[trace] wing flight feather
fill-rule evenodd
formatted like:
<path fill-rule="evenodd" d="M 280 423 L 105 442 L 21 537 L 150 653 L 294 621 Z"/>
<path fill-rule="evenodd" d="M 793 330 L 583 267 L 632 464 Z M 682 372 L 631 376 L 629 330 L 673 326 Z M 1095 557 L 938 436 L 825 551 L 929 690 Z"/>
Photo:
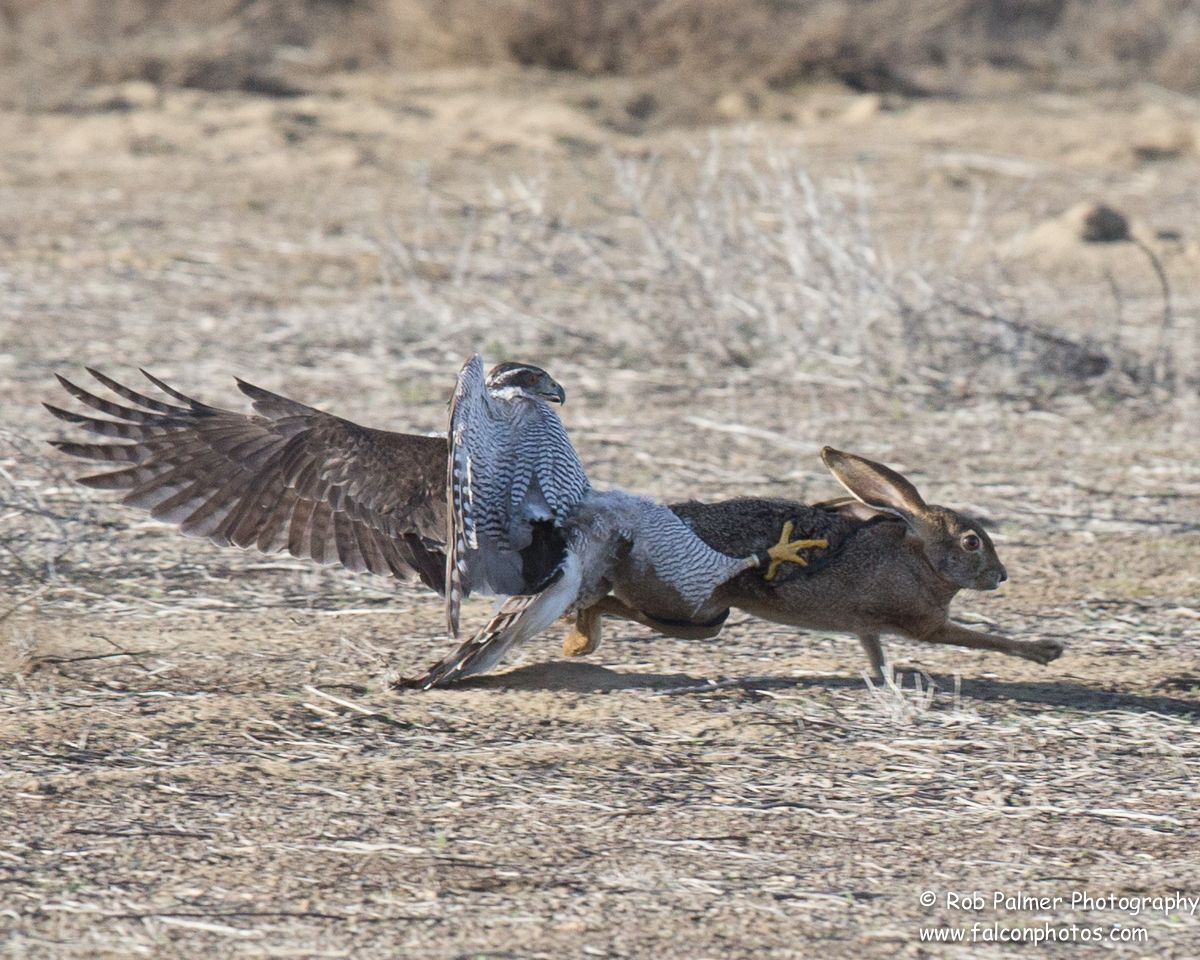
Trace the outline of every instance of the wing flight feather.
<path fill-rule="evenodd" d="M 110 401 L 60 376 L 58 381 L 73 398 L 104 417 L 93 417 L 45 404 L 58 419 L 115 442 L 53 441 L 63 453 L 117 468 L 79 478 L 85 486 L 123 491 L 123 501 L 177 526 L 186 535 L 268 552 L 285 550 L 294 556 L 405 579 L 415 576 L 440 593 L 444 585 L 445 499 L 447 444 L 444 438 L 417 436 L 367 428 L 238 380 L 238 386 L 252 401 L 256 414 L 227 411 L 192 399 L 142 370 L 147 379 L 175 403 L 154 398 L 89 368 L 88 373 L 125 403 Z"/>

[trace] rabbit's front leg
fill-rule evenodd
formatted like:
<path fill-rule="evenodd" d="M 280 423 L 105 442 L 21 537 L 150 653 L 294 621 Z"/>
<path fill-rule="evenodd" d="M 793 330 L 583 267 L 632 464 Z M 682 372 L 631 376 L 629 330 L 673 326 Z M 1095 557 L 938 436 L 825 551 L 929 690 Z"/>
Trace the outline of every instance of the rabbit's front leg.
<path fill-rule="evenodd" d="M 1064 647 L 1060 641 L 1048 639 L 1031 641 L 1017 640 L 982 632 L 975 631 L 948 621 L 932 632 L 920 638 L 927 642 L 956 645 L 976 649 L 990 650 L 1026 659 L 1045 665 L 1061 656 Z"/>
<path fill-rule="evenodd" d="M 886 660 L 878 632 L 868 634 L 860 634 L 859 639 L 864 651 L 868 657 L 871 668 L 871 679 L 876 682 L 882 682 L 886 665 Z"/>

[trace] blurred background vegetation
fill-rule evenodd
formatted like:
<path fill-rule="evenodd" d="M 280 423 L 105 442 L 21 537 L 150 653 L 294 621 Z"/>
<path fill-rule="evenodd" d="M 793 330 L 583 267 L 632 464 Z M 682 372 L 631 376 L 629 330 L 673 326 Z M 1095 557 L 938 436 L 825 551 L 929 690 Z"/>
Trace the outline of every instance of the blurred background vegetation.
<path fill-rule="evenodd" d="M 513 64 L 589 75 L 655 76 L 661 94 L 633 120 L 707 122 L 720 110 L 712 92 L 739 83 L 768 105 L 773 94 L 813 80 L 837 80 L 858 91 L 963 95 L 1020 89 L 1072 89 L 1148 81 L 1177 91 L 1200 92 L 1200 5 L 1193 0 L 673 0 L 0 0 L 0 98 L 11 105 L 62 106 L 81 85 L 137 80 L 210 90 L 298 93 L 323 74 L 351 70 L 411 70 L 445 66 Z"/>

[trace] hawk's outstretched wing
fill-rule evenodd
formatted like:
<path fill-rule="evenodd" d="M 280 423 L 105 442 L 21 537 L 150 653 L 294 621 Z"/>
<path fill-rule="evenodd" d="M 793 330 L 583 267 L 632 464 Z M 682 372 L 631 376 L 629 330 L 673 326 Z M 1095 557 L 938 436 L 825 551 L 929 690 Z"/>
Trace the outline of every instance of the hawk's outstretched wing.
<path fill-rule="evenodd" d="M 189 398 L 142 370 L 143 374 L 174 403 L 143 395 L 89 368 L 89 374 L 133 406 L 102 399 L 60 376 L 60 384 L 75 398 L 110 419 L 91 417 L 45 404 L 53 416 L 99 435 L 127 442 L 101 443 L 53 442 L 61 451 L 82 458 L 121 465 L 117 470 L 79 478 L 85 486 L 126 491 L 122 502 L 148 510 L 155 518 L 174 524 L 186 535 L 269 552 L 285 550 L 295 557 L 407 579 L 414 575 L 440 593 L 444 586 L 446 440 L 366 428 L 238 380 L 238 387 L 251 399 L 257 415 L 229 412 Z"/>
<path fill-rule="evenodd" d="M 452 635 L 457 636 L 461 600 L 472 585 L 488 587 L 494 593 L 510 595 L 538 591 L 557 568 L 565 547 L 558 529 L 589 488 L 586 473 L 558 417 L 543 400 L 518 392 L 488 391 L 482 359 L 476 354 L 460 371 L 450 409 L 447 497 L 450 525 L 445 578 L 447 623 Z"/>

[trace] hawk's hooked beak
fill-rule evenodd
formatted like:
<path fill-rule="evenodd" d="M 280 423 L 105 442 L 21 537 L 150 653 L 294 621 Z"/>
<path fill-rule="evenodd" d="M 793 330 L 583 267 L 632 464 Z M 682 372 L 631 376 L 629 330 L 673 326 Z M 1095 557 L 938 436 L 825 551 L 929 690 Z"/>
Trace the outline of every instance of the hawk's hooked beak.
<path fill-rule="evenodd" d="M 548 380 L 538 392 L 540 396 L 549 402 L 554 402 L 564 406 L 566 398 L 565 391 L 560 384 L 553 380 Z"/>

